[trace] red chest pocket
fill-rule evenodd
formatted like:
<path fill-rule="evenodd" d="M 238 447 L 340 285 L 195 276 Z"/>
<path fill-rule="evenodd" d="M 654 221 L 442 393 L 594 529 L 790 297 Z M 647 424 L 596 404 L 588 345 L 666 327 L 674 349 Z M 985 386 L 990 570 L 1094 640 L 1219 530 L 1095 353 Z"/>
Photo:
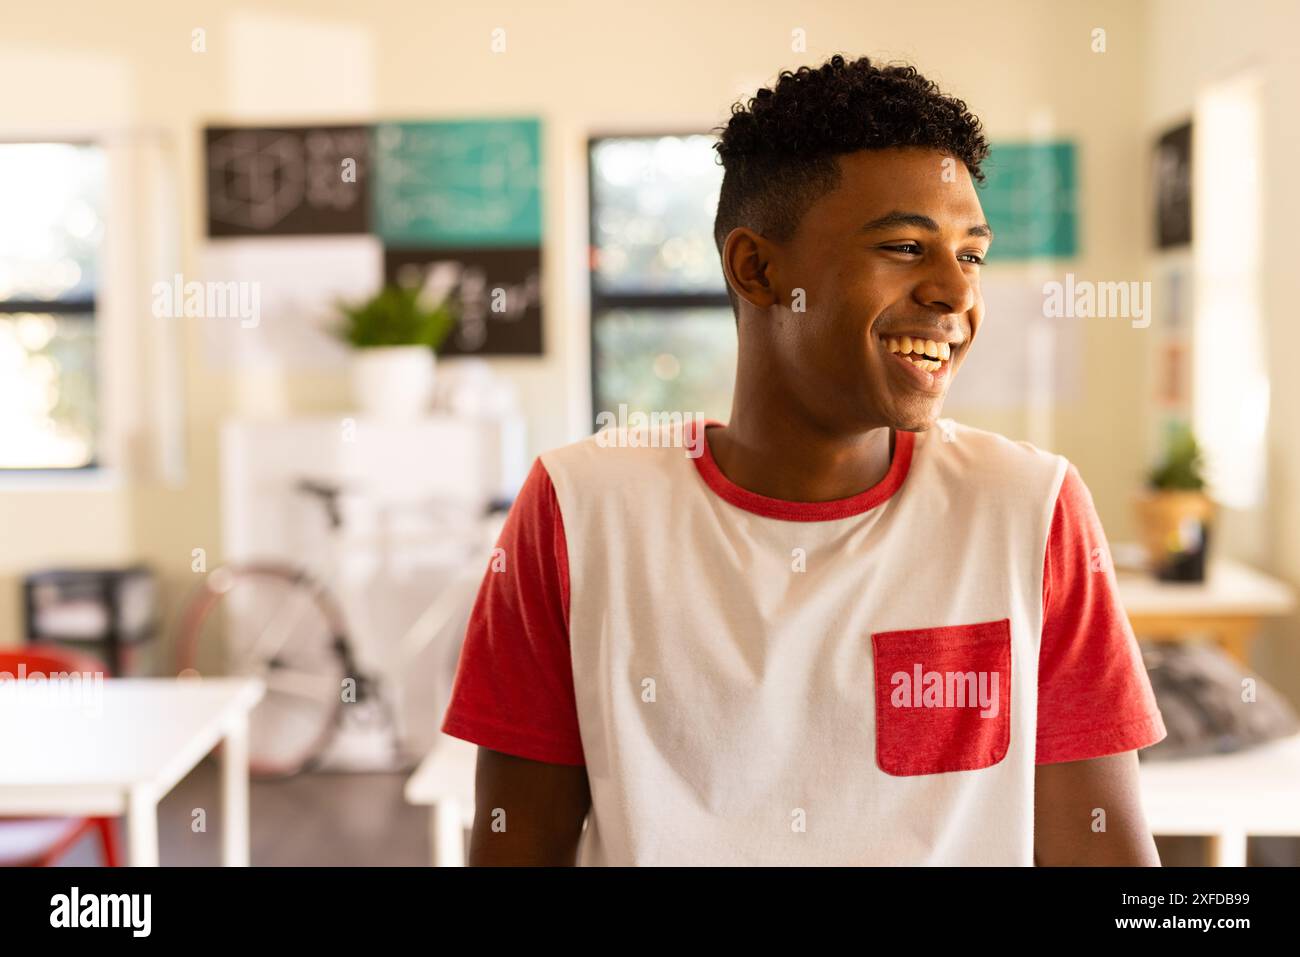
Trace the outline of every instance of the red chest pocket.
<path fill-rule="evenodd" d="M 871 636 L 875 675 L 876 759 L 880 769 L 891 775 L 906 776 L 981 769 L 999 763 L 1007 754 L 1010 733 L 1011 667 L 1009 619 L 974 624 L 876 633 Z"/>

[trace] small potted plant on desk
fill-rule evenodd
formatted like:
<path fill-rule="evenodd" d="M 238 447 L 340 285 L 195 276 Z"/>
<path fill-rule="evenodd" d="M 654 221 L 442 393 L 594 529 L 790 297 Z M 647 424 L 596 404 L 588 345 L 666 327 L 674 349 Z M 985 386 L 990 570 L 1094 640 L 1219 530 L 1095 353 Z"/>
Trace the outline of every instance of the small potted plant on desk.
<path fill-rule="evenodd" d="M 1180 424 L 1170 432 L 1163 462 L 1149 474 L 1147 492 L 1137 500 L 1137 510 L 1142 539 L 1156 578 L 1168 581 L 1200 582 L 1205 579 L 1209 535 L 1216 510 L 1215 502 L 1206 494 L 1201 450 L 1190 428 Z"/>
<path fill-rule="evenodd" d="M 355 349 L 352 376 L 354 399 L 363 413 L 386 418 L 409 418 L 421 416 L 428 411 L 434 394 L 435 378 L 435 356 L 457 320 L 448 299 L 431 303 L 421 287 L 390 284 L 361 304 L 340 303 L 339 307 L 345 318 L 337 334 Z"/>

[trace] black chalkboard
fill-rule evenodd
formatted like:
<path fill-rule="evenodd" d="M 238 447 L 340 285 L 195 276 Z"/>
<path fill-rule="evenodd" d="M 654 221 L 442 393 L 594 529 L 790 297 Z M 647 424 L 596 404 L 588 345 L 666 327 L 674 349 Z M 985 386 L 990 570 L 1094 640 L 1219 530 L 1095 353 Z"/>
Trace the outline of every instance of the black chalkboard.
<path fill-rule="evenodd" d="M 385 254 L 385 281 L 406 284 L 432 283 L 436 292 L 450 294 L 459 304 L 462 319 L 438 353 L 442 355 L 541 355 L 543 350 L 541 300 L 541 260 L 538 246 L 520 247 L 412 249 L 386 249 Z"/>
<path fill-rule="evenodd" d="M 370 150 L 369 126 L 323 126 L 315 127 L 240 128 L 214 127 L 205 128 L 205 156 L 207 179 L 207 234 L 212 237 L 313 235 L 367 233 L 370 227 L 369 165 Z"/>

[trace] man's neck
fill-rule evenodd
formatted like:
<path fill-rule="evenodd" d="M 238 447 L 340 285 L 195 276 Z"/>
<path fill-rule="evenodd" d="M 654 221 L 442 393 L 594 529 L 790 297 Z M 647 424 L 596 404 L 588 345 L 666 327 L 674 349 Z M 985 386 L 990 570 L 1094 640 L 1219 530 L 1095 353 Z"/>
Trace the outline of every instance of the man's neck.
<path fill-rule="evenodd" d="M 822 502 L 852 497 L 876 485 L 887 475 L 893 452 L 893 433 L 887 426 L 854 433 L 833 433 L 791 415 L 743 415 L 734 409 L 728 426 L 706 429 L 705 436 L 712 454 L 724 476 L 743 489 L 768 497 L 795 502 Z"/>

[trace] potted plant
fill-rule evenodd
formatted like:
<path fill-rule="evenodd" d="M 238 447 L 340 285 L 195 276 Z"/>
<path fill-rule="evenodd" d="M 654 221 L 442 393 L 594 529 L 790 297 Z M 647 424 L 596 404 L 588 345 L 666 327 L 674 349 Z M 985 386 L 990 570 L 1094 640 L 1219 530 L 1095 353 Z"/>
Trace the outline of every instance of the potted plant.
<path fill-rule="evenodd" d="M 1163 462 L 1148 475 L 1148 491 L 1137 500 L 1139 528 L 1154 573 L 1159 579 L 1174 581 L 1204 581 L 1208 540 L 1216 509 L 1214 501 L 1206 494 L 1201 450 L 1191 429 L 1183 423 L 1169 430 Z"/>
<path fill-rule="evenodd" d="M 354 399 L 362 412 L 386 418 L 408 418 L 420 416 L 428 410 L 434 394 L 436 352 L 453 328 L 456 319 L 449 300 L 430 302 L 422 287 L 388 284 L 369 299 L 359 304 L 339 303 L 344 321 L 337 331 L 338 335 L 355 349 L 352 377 Z"/>

